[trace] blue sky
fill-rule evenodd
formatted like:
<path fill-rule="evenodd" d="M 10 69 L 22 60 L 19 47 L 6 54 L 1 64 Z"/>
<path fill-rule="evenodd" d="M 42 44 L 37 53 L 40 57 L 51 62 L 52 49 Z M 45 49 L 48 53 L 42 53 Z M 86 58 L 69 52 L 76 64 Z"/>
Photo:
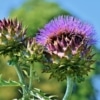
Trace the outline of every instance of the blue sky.
<path fill-rule="evenodd" d="M 21 4 L 26 0 L 0 0 L 0 19 L 3 19 L 5 16 L 7 18 L 11 9 L 15 9 L 19 7 L 20 5 L 21 7 Z"/>
<path fill-rule="evenodd" d="M 99 29 L 100 25 L 100 16 L 99 9 L 100 11 L 100 7 L 99 3 L 100 5 L 100 0 L 53 0 L 51 1 L 56 1 L 62 8 L 67 10 L 81 19 L 90 23 L 93 24 L 94 28 L 95 26 L 96 33 L 97 47 L 99 47 L 100 49 L 100 39 L 99 41 L 100 37 L 99 39 L 100 35 L 100 27 Z M 18 8 L 25 0 L 0 0 L 0 19 L 3 19 L 5 17 L 7 18 L 9 14 L 9 11 L 12 9 Z"/>

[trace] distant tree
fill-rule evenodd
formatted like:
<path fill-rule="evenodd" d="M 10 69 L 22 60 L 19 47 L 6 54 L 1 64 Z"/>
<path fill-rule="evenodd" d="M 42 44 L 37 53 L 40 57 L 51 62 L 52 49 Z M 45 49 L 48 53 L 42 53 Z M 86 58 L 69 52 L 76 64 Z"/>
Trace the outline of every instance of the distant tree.
<path fill-rule="evenodd" d="M 27 28 L 28 26 L 28 35 L 32 35 L 33 36 L 38 30 L 38 29 L 42 28 L 44 24 L 45 24 L 50 20 L 55 17 L 59 15 L 65 15 L 69 14 L 69 13 L 61 9 L 56 3 L 52 3 L 48 1 L 44 0 L 28 0 L 27 2 L 23 4 L 20 8 L 16 10 L 12 10 L 10 15 L 11 15 L 12 18 L 16 18 L 16 17 L 23 22 L 23 23 Z"/>

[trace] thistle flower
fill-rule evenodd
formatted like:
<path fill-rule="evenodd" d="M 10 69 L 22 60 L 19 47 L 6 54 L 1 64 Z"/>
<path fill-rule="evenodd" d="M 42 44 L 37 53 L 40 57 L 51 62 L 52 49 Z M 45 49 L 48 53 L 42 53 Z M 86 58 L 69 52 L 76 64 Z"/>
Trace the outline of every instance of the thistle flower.
<path fill-rule="evenodd" d="M 22 26 L 22 24 L 18 21 L 16 20 L 18 19 L 11 20 L 13 19 L 2 19 L 4 20 L 0 20 L 0 53 L 6 53 L 11 52 L 15 50 L 15 51 L 19 51 L 20 49 L 21 47 L 22 49 L 22 45 L 25 40 L 26 36 L 25 37 L 26 31 Z"/>
<path fill-rule="evenodd" d="M 47 57 L 48 61 L 50 61 L 48 70 L 44 70 L 47 72 L 50 72 L 51 74 L 50 78 L 51 77 L 55 77 L 59 80 L 63 80 L 66 79 L 66 75 L 70 75 L 74 77 L 74 79 L 83 79 L 83 75 L 87 75 L 91 68 L 90 66 L 92 62 L 93 63 L 91 51 L 91 46 L 93 45 L 94 41 L 93 36 L 95 32 L 94 31 L 93 27 L 90 25 L 81 21 L 78 19 L 71 16 L 59 16 L 59 17 L 54 19 L 44 26 L 44 29 L 40 29 L 40 30 L 36 37 L 37 42 L 45 47 L 45 51 L 43 52 L 46 52 L 45 57 Z"/>

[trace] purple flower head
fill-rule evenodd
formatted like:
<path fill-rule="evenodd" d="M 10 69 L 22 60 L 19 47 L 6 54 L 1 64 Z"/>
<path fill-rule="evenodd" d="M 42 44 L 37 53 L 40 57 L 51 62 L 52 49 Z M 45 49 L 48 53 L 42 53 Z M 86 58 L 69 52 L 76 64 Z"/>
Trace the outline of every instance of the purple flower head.
<path fill-rule="evenodd" d="M 65 56 L 66 55 L 65 52 L 69 50 L 67 49 L 70 49 L 72 54 L 76 54 L 78 51 L 78 50 L 80 47 L 81 46 L 91 45 L 94 41 L 93 37 L 94 33 L 94 30 L 92 26 L 88 24 L 83 22 L 78 19 L 71 16 L 58 16 L 60 17 L 56 18 L 55 19 L 50 21 L 49 23 L 45 25 L 43 29 L 40 30 L 38 35 L 36 37 L 37 42 L 46 47 L 47 50 L 52 54 L 56 54 L 61 57 Z"/>

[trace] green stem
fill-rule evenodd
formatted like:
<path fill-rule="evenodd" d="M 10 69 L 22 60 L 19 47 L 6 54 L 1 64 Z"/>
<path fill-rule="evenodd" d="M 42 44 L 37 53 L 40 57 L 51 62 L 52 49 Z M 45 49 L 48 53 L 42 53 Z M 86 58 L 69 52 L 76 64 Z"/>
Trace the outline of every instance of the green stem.
<path fill-rule="evenodd" d="M 20 68 L 20 66 L 16 65 L 15 66 L 15 67 L 20 83 L 21 81 L 23 93 L 23 97 L 24 99 L 26 92 L 27 94 L 27 89 L 24 79 L 23 74 Z"/>
<path fill-rule="evenodd" d="M 63 100 L 70 100 L 71 94 L 72 94 L 73 86 L 73 80 L 69 75 L 67 78 L 67 86 L 65 94 L 63 98 Z"/>
<path fill-rule="evenodd" d="M 29 90 L 33 89 L 32 88 L 33 76 L 33 66 L 31 64 L 30 69 L 30 75 L 29 86 Z"/>

